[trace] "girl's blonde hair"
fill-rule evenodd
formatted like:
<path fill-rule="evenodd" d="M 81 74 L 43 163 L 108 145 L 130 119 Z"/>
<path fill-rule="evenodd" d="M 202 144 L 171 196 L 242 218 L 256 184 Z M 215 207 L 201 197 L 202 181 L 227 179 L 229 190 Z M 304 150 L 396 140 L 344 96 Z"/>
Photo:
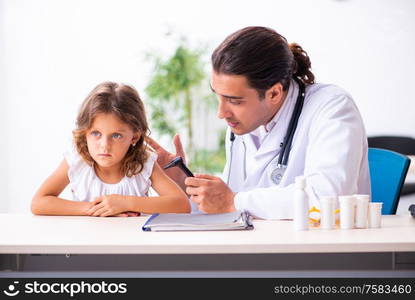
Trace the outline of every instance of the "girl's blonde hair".
<path fill-rule="evenodd" d="M 141 135 L 135 146 L 131 145 L 122 161 L 122 171 L 126 176 L 130 177 L 139 173 L 143 168 L 144 164 L 148 157 L 147 150 L 150 150 L 144 142 L 149 134 L 149 130 L 145 112 L 144 105 L 137 92 L 133 87 L 123 84 L 111 82 L 104 82 L 95 87 L 87 97 L 82 104 L 76 120 L 76 129 L 73 131 L 74 143 L 78 152 L 87 164 L 94 166 L 94 161 L 88 150 L 86 138 L 86 131 L 91 128 L 94 118 L 101 113 L 110 113 L 115 115 L 121 120 L 130 126 L 134 132 L 140 132 Z"/>

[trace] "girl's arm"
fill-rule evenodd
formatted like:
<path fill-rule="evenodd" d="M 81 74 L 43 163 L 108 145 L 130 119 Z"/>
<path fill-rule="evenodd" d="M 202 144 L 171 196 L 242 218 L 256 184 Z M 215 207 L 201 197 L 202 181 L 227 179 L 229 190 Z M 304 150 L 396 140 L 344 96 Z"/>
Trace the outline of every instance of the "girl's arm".
<path fill-rule="evenodd" d="M 143 197 L 127 196 L 131 200 L 131 211 L 147 213 L 190 213 L 190 205 L 187 196 L 181 188 L 171 179 L 166 175 L 157 162 L 155 162 L 152 173 L 150 178 L 152 182 L 152 188 L 160 195 L 155 197 Z"/>
<path fill-rule="evenodd" d="M 152 188 L 160 195 L 153 197 L 127 196 L 119 195 L 106 195 L 99 197 L 92 202 L 91 202 L 94 206 L 86 213 L 93 216 L 112 216 L 123 212 L 130 211 L 148 213 L 190 213 L 190 205 L 187 196 L 180 187 L 165 174 L 159 165 L 155 161 L 152 173 L 150 178 L 152 182 Z"/>
<path fill-rule="evenodd" d="M 64 159 L 59 166 L 43 183 L 32 199 L 31 209 L 33 214 L 40 215 L 87 215 L 87 211 L 93 205 L 88 202 L 82 202 L 67 200 L 57 197 L 69 183 L 69 179 L 67 173 L 69 167 L 65 159 Z"/>

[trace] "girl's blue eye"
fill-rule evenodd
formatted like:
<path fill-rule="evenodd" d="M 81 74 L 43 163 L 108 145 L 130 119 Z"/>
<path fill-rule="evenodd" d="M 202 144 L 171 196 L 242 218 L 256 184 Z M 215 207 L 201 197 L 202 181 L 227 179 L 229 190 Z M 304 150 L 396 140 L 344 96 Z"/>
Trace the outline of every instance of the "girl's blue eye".
<path fill-rule="evenodd" d="M 115 133 L 111 136 L 115 139 L 119 139 L 122 138 L 122 135 L 118 133 Z"/>
<path fill-rule="evenodd" d="M 97 131 L 93 131 L 92 130 L 91 135 L 95 137 L 99 137 L 100 135 L 101 134 Z"/>

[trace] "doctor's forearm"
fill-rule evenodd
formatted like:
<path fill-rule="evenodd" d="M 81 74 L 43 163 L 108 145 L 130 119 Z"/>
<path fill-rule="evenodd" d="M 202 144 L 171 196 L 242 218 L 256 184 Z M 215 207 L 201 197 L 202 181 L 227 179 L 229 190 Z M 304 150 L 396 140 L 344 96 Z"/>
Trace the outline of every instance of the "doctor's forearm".
<path fill-rule="evenodd" d="M 293 215 L 292 204 L 293 185 L 282 188 L 278 187 L 260 188 L 254 189 L 250 191 L 240 192 L 235 195 L 234 201 L 236 209 L 241 210 L 245 210 L 255 217 L 265 219 L 292 219 Z"/>

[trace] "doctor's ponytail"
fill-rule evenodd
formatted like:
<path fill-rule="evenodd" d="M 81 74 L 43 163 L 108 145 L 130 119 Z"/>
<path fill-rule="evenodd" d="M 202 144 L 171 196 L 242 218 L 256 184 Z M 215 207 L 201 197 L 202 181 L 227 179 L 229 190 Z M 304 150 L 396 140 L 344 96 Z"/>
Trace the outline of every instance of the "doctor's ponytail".
<path fill-rule="evenodd" d="M 314 83 L 314 76 L 311 70 L 311 64 L 310 59 L 305 51 L 297 44 L 288 44 L 286 39 L 274 30 L 266 27 L 246 27 L 228 36 L 213 52 L 211 59 L 214 72 L 230 75 L 241 75 L 246 77 L 249 85 L 257 91 L 260 98 L 264 97 L 267 90 L 277 83 L 281 83 L 284 90 L 288 89 L 292 79 L 297 79 L 302 81 L 306 85 Z"/>
<path fill-rule="evenodd" d="M 303 50 L 301 46 L 296 43 L 290 43 L 289 47 L 294 56 L 294 61 L 295 63 L 293 67 L 293 77 L 300 79 L 303 83 L 308 84 L 313 84 L 314 82 L 314 75 L 311 71 L 311 62 L 309 56 L 308 56 L 306 51 Z"/>

